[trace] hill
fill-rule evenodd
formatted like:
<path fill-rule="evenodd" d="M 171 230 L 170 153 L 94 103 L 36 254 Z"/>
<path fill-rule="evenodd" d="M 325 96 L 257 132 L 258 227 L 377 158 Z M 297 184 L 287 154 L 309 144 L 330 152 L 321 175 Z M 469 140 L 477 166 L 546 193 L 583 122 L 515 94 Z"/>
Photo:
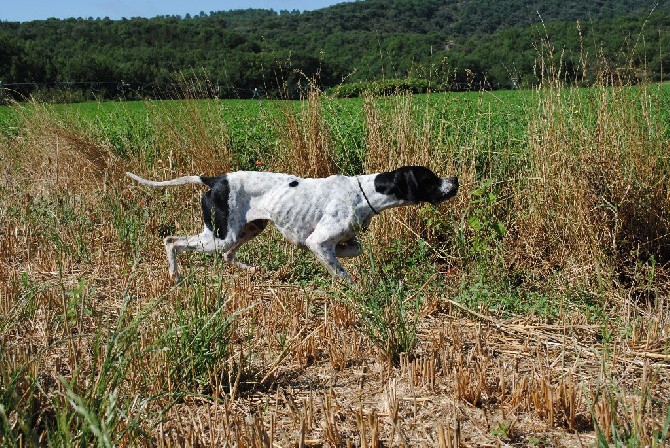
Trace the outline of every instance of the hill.
<path fill-rule="evenodd" d="M 317 79 L 322 86 L 392 78 L 430 78 L 435 85 L 482 80 L 509 86 L 512 80 L 533 83 L 539 43 L 548 39 L 570 69 L 579 65 L 579 56 L 586 45 L 589 54 L 606 54 L 610 66 L 640 69 L 653 80 L 670 71 L 670 64 L 661 57 L 670 42 L 670 6 L 656 6 L 653 0 L 574 1 L 478 0 L 368 0 L 341 4 L 313 12 L 252 10 L 203 13 L 197 16 L 137 18 L 115 21 L 105 18 L 54 19 L 22 23 L 0 22 L 0 78 L 5 86 L 25 94 L 40 86 L 76 86 L 95 91 L 101 96 L 137 95 L 162 96 L 182 78 L 206 77 L 211 85 L 222 86 L 217 93 L 230 96 L 247 96 L 255 87 L 289 96 L 304 79 Z"/>

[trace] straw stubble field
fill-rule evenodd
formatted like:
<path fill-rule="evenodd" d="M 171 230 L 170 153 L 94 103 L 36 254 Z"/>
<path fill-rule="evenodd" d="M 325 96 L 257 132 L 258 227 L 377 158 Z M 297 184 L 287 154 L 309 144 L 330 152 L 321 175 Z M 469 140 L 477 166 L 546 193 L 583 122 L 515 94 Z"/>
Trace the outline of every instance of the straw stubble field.
<path fill-rule="evenodd" d="M 333 100 L 314 92 L 302 102 L 181 101 L 69 105 L 20 104 L 1 111 L 0 293 L 0 438 L 6 446 L 460 446 L 664 446 L 670 423 L 670 311 L 668 265 L 670 258 L 670 130 L 668 90 L 658 86 L 569 88 L 547 83 L 539 90 Z M 407 164 L 424 164 L 442 175 L 459 175 L 462 187 L 457 198 L 439 207 L 420 206 L 384 212 L 363 236 L 365 254 L 345 264 L 359 282 L 355 289 L 333 282 L 311 255 L 286 243 L 271 229 L 242 251 L 241 258 L 262 268 L 255 275 L 235 270 L 216 257 L 190 254 L 179 259 L 187 276 L 181 285 L 169 283 L 161 241 L 167 234 L 188 234 L 200 229 L 199 187 L 153 190 L 135 185 L 124 176 L 125 170 L 158 180 L 186 174 L 213 174 L 239 169 L 283 171 L 305 176 L 375 172 Z"/>

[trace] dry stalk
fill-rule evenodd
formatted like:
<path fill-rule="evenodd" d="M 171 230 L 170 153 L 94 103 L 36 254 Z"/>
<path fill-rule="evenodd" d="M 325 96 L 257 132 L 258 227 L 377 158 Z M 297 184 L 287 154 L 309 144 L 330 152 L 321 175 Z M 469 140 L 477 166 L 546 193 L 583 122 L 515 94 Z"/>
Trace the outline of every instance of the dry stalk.
<path fill-rule="evenodd" d="M 460 422 L 456 419 L 454 428 L 452 428 L 450 424 L 444 425 L 442 422 L 438 423 L 438 442 L 440 448 L 457 448 L 461 447 L 461 433 Z"/>
<path fill-rule="evenodd" d="M 323 410 L 324 419 L 323 423 L 325 434 L 325 438 L 327 442 L 334 446 L 342 446 L 342 436 L 338 427 L 337 421 L 339 420 L 339 413 L 337 404 L 334 401 L 334 393 L 332 389 L 328 392 L 324 393 Z"/>
<path fill-rule="evenodd" d="M 373 98 L 369 96 L 364 98 L 364 110 L 367 127 L 367 155 L 364 169 L 368 173 L 390 171 L 404 165 L 423 165 L 434 169 L 438 174 L 447 175 L 442 172 L 443 167 L 434 165 L 436 158 L 432 133 L 430 121 L 427 117 L 417 117 L 418 113 L 413 104 L 412 95 L 400 95 L 402 96 L 385 99 Z M 373 221 L 370 230 L 374 237 L 375 245 L 372 250 L 377 250 L 381 247 L 388 247 L 391 241 L 399 238 L 414 239 L 417 232 L 421 234 L 424 227 L 414 208 L 398 208 L 384 213 Z"/>
<path fill-rule="evenodd" d="M 384 388 L 384 400 L 385 410 L 392 428 L 392 431 L 389 440 L 394 444 L 397 438 L 399 446 L 407 447 L 407 438 L 400 425 L 399 411 L 400 403 L 397 394 L 397 381 L 394 379 L 390 379 Z"/>
<path fill-rule="evenodd" d="M 361 448 L 380 448 L 379 429 L 379 418 L 375 409 L 366 414 L 361 405 L 356 413 L 357 426 L 361 443 Z M 368 431 L 370 434 L 370 439 L 368 443 L 367 437 Z"/>
<path fill-rule="evenodd" d="M 322 114 L 321 95 L 320 91 L 313 89 L 309 94 L 306 103 L 302 102 L 302 110 L 298 115 L 290 108 L 284 109 L 284 123 L 285 129 L 281 129 L 280 133 L 285 149 L 273 168 L 278 171 L 290 173 L 303 177 L 326 177 L 337 172 L 334 151 L 329 128 Z"/>
<path fill-rule="evenodd" d="M 190 173 L 214 175 L 228 172 L 233 169 L 230 139 L 223 114 L 223 109 L 218 101 L 204 103 L 193 101 L 177 102 L 175 108 L 168 115 L 160 106 L 148 103 L 149 120 L 158 137 L 155 145 L 151 150 L 163 155 L 155 164 L 163 171 L 168 171 L 168 175 L 175 171 L 182 173 Z M 153 173 L 159 177 L 165 177 L 167 173 Z M 137 160 L 136 165 L 144 164 L 142 160 Z"/>
<path fill-rule="evenodd" d="M 436 379 L 436 367 L 437 363 L 434 352 L 432 356 L 422 356 L 411 359 L 404 353 L 400 355 L 400 370 L 401 378 L 407 378 L 413 387 L 423 387 L 430 391 L 434 390 Z"/>

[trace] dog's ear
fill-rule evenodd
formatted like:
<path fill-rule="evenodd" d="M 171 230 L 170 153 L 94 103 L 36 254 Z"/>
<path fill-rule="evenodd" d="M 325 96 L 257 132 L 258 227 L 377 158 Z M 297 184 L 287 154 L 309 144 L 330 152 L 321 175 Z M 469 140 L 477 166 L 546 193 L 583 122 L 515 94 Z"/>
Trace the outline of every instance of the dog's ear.
<path fill-rule="evenodd" d="M 375 178 L 375 187 L 377 192 L 384 194 L 393 194 L 399 199 L 415 203 L 422 202 L 432 202 L 435 196 L 436 189 L 439 189 L 440 179 L 430 170 L 424 167 L 418 166 L 406 166 L 397 169 L 391 172 L 381 173 Z"/>
<path fill-rule="evenodd" d="M 403 168 L 396 170 L 395 182 L 396 188 L 399 192 L 398 197 L 411 202 L 418 202 L 418 198 L 420 187 L 419 173 L 412 169 L 407 169 L 410 167 L 403 167 Z"/>
<path fill-rule="evenodd" d="M 421 166 L 409 167 L 410 169 L 406 170 L 404 174 L 405 178 L 405 184 L 407 187 L 407 198 L 413 202 L 426 202 L 433 203 L 436 199 L 436 194 L 438 193 L 441 182 L 439 177 L 429 169 Z"/>
<path fill-rule="evenodd" d="M 410 201 L 413 200 L 412 192 L 415 188 L 416 181 L 413 176 L 409 167 L 402 167 L 390 172 L 386 172 L 378 174 L 374 181 L 375 189 L 378 193 L 395 196 L 397 199 Z"/>
<path fill-rule="evenodd" d="M 379 193 L 389 195 L 393 195 L 400 198 L 400 190 L 397 186 L 396 173 L 399 170 L 394 170 L 396 171 L 379 173 L 374 179 L 375 191 Z"/>

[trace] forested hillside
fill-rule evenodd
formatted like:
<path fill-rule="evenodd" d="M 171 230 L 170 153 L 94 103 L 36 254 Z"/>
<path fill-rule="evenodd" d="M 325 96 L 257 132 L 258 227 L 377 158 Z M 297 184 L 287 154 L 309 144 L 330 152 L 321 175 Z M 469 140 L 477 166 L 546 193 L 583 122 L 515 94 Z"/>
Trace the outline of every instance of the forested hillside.
<path fill-rule="evenodd" d="M 37 88 L 68 86 L 93 91 L 103 97 L 129 96 L 161 96 L 173 83 L 196 75 L 218 89 L 216 93 L 226 96 L 246 96 L 256 88 L 277 95 L 291 95 L 301 80 L 314 79 L 322 86 L 386 79 L 430 79 L 433 88 L 447 88 L 457 82 L 487 81 L 492 85 L 508 86 L 515 82 L 530 85 L 535 81 L 535 68 L 542 42 L 550 41 L 556 59 L 564 61 L 567 77 L 580 66 L 580 55 L 603 55 L 610 67 L 626 69 L 654 81 L 670 71 L 670 23 L 670 5 L 658 5 L 656 0 L 543 1 L 515 0 L 368 0 L 341 4 L 313 12 L 252 10 L 202 13 L 197 16 L 138 18 L 116 21 L 105 18 L 79 18 L 18 23 L 0 22 L 0 79 L 9 90 L 26 94 Z"/>

